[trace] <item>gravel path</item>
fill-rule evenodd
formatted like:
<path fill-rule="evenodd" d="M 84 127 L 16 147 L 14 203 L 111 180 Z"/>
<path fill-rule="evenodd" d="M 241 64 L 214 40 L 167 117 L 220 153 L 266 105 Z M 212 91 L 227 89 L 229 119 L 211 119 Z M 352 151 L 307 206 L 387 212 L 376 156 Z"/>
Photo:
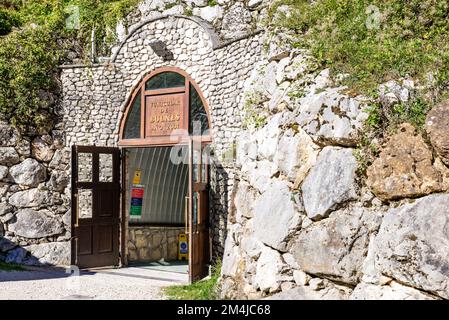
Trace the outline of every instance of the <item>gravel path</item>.
<path fill-rule="evenodd" d="M 0 271 L 0 300 L 28 300 L 43 299 L 47 300 L 74 299 L 128 300 L 149 299 L 164 299 L 161 288 L 175 284 L 184 284 L 187 280 L 187 275 L 183 274 L 129 267 L 121 269 L 106 269 L 87 271 L 82 271 L 80 276 L 70 276 L 62 269 L 36 268 L 29 271 L 14 271 L 10 272 Z"/>

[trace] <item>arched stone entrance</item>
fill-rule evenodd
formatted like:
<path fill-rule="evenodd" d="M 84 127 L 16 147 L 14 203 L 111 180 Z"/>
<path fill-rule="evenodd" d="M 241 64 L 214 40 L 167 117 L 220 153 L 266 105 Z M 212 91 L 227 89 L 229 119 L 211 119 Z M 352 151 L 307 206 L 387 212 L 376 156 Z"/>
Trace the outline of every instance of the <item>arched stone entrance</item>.
<path fill-rule="evenodd" d="M 209 145 L 211 141 L 209 112 L 207 103 L 198 86 L 186 72 L 176 67 L 163 67 L 152 71 L 134 88 L 120 124 L 119 148 L 89 147 L 73 147 L 73 213 L 73 226 L 76 236 L 72 246 L 72 261 L 81 267 L 98 267 L 119 264 L 119 255 L 121 264 L 176 260 L 184 253 L 188 253 L 190 281 L 195 281 L 207 275 L 212 250 L 209 228 Z M 182 251 L 177 240 L 185 235 L 188 240 L 188 252 Z M 121 206 L 121 224 L 118 214 Z M 121 165 L 121 182 L 118 178 Z M 104 157 L 110 155 L 110 160 Z"/>

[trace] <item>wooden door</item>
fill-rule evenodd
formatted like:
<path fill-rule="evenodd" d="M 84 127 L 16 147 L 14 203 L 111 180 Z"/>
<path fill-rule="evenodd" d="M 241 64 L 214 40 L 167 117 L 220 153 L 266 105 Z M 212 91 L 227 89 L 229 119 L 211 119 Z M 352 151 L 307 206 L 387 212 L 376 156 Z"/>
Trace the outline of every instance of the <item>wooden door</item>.
<path fill-rule="evenodd" d="M 72 146 L 72 153 L 72 260 L 71 264 L 76 265 L 80 268 L 87 268 L 109 266 L 115 266 L 119 264 L 120 203 L 120 152 L 118 148 L 86 146 Z"/>
<path fill-rule="evenodd" d="M 201 142 L 195 142 L 191 139 L 189 149 L 189 183 L 189 215 L 188 219 L 189 243 L 189 279 L 190 283 L 201 279 L 205 277 L 209 274 L 210 257 L 210 252 L 211 248 L 209 234 L 209 169 L 208 146 L 202 145 Z"/>

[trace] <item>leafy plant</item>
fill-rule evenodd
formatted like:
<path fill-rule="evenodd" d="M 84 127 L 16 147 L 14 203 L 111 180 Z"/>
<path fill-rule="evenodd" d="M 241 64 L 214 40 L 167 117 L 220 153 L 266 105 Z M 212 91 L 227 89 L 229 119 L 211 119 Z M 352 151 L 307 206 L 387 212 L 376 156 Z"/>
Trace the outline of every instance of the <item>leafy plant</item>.
<path fill-rule="evenodd" d="M 208 279 L 199 281 L 194 283 L 190 285 L 182 285 L 170 286 L 164 289 L 164 292 L 170 300 L 213 300 L 218 299 L 218 280 L 220 276 L 221 268 L 221 263 L 217 263 L 216 265 L 212 267 L 212 276 Z"/>
<path fill-rule="evenodd" d="M 53 110 L 58 98 L 59 87 L 58 66 L 66 60 L 66 54 L 70 51 L 81 59 L 85 59 L 89 53 L 92 29 L 96 36 L 96 46 L 100 55 L 108 55 L 110 46 L 115 40 L 115 25 L 137 6 L 140 0 L 29 0 L 25 1 L 17 0 L 5 0 L 0 3 L 0 116 L 21 130 L 36 133 L 46 133 L 51 127 L 56 117 Z M 66 27 L 66 20 L 68 16 L 65 10 L 69 6 L 76 6 L 79 10 L 79 29 L 71 29 Z"/>

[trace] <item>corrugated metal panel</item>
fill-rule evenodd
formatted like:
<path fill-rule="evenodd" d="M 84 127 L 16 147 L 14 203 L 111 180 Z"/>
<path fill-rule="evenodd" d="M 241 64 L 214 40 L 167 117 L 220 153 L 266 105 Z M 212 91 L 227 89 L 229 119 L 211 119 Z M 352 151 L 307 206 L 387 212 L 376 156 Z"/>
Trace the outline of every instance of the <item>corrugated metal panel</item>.
<path fill-rule="evenodd" d="M 129 183 L 128 189 L 130 193 L 134 173 L 136 169 L 141 169 L 141 184 L 145 186 L 142 210 L 142 218 L 136 221 L 152 223 L 184 224 L 184 199 L 187 194 L 188 186 L 188 165 L 184 163 L 178 164 L 174 164 L 170 159 L 170 154 L 172 147 L 156 147 L 154 148 L 133 148 L 129 149 L 128 168 L 129 175 L 128 179 Z"/>

